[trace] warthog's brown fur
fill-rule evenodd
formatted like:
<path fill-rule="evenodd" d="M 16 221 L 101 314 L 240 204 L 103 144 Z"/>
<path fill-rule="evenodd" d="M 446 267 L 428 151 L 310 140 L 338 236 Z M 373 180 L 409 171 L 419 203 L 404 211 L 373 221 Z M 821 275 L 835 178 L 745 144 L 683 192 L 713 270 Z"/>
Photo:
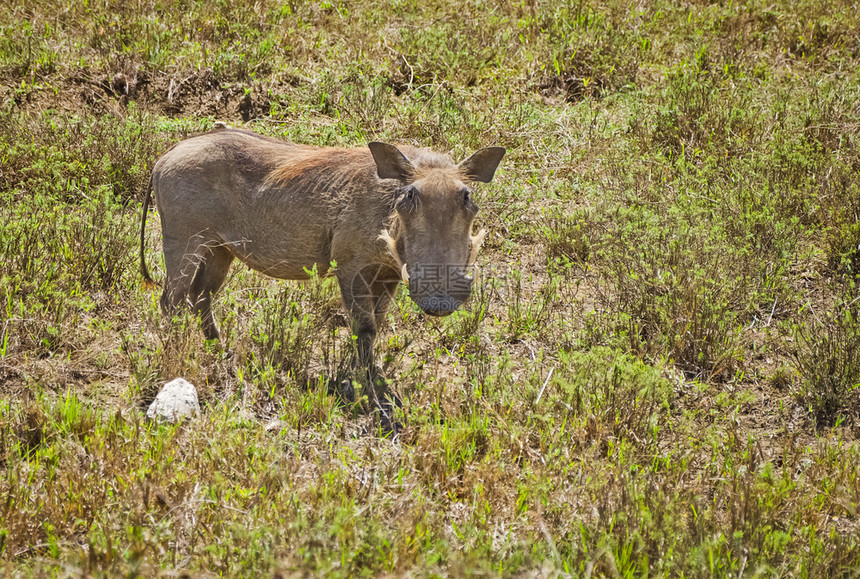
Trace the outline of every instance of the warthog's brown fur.
<path fill-rule="evenodd" d="M 345 149 L 296 145 L 241 130 L 223 128 L 178 143 L 155 164 L 144 206 L 141 230 L 141 260 L 143 277 L 151 284 L 143 253 L 143 236 L 150 194 L 154 192 L 162 226 L 166 281 L 160 304 L 167 313 L 186 302 L 201 316 L 204 333 L 209 338 L 219 337 L 211 306 L 212 297 L 223 284 L 234 257 L 266 275 L 286 279 L 306 279 L 311 268 L 337 277 L 345 306 L 351 316 L 360 365 L 373 368 L 373 345 L 379 323 L 400 280 L 408 279 L 413 299 L 430 315 L 448 315 L 468 298 L 471 281 L 462 269 L 474 260 L 480 236 L 471 236 L 477 207 L 470 198 L 469 182 L 491 180 L 505 150 L 500 148 L 483 149 L 456 166 L 448 156 L 420 149 L 373 143 L 367 148 Z"/>

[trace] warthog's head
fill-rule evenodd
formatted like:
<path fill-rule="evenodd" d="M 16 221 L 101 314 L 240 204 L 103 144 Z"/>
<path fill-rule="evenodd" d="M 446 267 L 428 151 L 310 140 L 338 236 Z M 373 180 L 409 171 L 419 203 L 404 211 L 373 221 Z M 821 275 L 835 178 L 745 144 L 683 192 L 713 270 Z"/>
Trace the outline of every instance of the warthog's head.
<path fill-rule="evenodd" d="M 401 184 L 396 193 L 395 207 L 398 223 L 393 238 L 384 233 L 382 237 L 388 240 L 390 251 L 401 263 L 403 279 L 408 283 L 412 299 L 425 313 L 436 316 L 445 316 L 452 313 L 469 298 L 474 277 L 472 270 L 484 232 L 473 235 L 472 230 L 478 207 L 472 198 L 471 182 L 490 182 L 505 152 L 504 148 L 494 147 L 481 149 L 458 165 L 453 164 L 448 157 L 422 150 L 407 150 L 412 160 L 392 145 L 375 142 L 368 144 L 377 166 L 378 176 L 383 179 L 397 179 Z"/>

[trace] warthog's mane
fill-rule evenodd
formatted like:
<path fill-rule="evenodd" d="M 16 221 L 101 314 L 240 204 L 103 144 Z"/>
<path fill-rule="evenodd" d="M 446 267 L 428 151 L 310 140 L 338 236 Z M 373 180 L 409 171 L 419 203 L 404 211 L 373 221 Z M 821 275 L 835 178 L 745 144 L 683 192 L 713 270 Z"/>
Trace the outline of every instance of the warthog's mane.
<path fill-rule="evenodd" d="M 455 177 L 459 176 L 456 166 L 449 155 L 425 149 L 408 146 L 404 146 L 399 148 L 406 158 L 411 162 L 414 167 L 411 177 L 413 181 L 427 177 L 432 172 L 441 170 Z"/>
<path fill-rule="evenodd" d="M 323 148 L 297 145 L 291 149 L 290 154 L 282 157 L 277 165 L 266 177 L 266 182 L 270 185 L 277 185 L 289 182 L 309 174 L 324 171 L 326 175 L 326 180 L 333 181 L 349 180 L 355 176 L 373 170 L 374 166 L 373 159 L 367 149 Z"/>
<path fill-rule="evenodd" d="M 293 145 L 290 154 L 281 157 L 275 168 L 270 171 L 266 177 L 266 182 L 270 185 L 282 184 L 316 171 L 325 171 L 327 180 L 342 181 L 358 175 L 375 175 L 376 169 L 371 153 L 368 148 L 336 148 Z M 450 155 L 405 145 L 400 147 L 401 152 L 413 164 L 413 170 L 408 177 L 409 182 L 419 180 L 428 176 L 432 173 L 443 173 L 450 177 L 463 181 L 468 181 L 468 177 L 454 164 Z"/>
<path fill-rule="evenodd" d="M 406 158 L 415 166 L 411 176 L 412 181 L 420 180 L 434 174 L 440 178 L 449 178 L 468 183 L 473 179 L 455 163 L 450 155 L 429 150 L 408 146 L 399 147 Z"/>

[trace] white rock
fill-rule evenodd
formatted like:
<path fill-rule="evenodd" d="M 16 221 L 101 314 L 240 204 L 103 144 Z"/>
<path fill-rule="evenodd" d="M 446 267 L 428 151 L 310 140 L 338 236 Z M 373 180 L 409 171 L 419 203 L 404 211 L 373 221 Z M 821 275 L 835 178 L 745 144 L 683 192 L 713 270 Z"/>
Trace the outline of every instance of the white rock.
<path fill-rule="evenodd" d="M 274 432 L 278 433 L 285 429 L 289 427 L 288 423 L 282 420 L 275 418 L 266 424 L 264 428 L 266 432 Z"/>
<path fill-rule="evenodd" d="M 172 423 L 191 416 L 199 414 L 200 410 L 196 388 L 189 382 L 182 378 L 177 378 L 165 384 L 147 411 L 146 418 L 150 420 L 161 420 Z"/>

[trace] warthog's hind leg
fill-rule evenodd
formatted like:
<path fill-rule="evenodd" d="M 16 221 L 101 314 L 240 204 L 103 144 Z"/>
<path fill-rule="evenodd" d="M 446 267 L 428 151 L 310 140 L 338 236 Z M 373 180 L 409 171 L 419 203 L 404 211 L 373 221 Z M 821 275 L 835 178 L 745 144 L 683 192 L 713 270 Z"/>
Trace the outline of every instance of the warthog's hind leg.
<path fill-rule="evenodd" d="M 166 274 L 166 278 L 160 302 L 163 313 L 168 316 L 173 315 L 179 307 L 187 302 L 191 285 L 198 268 L 201 259 L 196 253 L 187 251 L 185 245 L 169 239 L 165 235 L 164 244 L 164 251 Z"/>
<path fill-rule="evenodd" d="M 218 339 L 218 331 L 211 309 L 212 296 L 221 286 L 226 278 L 233 256 L 225 247 L 201 244 L 194 248 L 181 247 L 175 243 L 171 243 L 166 238 L 164 248 L 166 272 L 165 286 L 160 301 L 161 308 L 166 315 L 173 315 L 180 306 L 185 305 L 190 306 L 201 318 L 203 332 L 207 339 Z"/>
<path fill-rule="evenodd" d="M 234 256 L 223 246 L 207 246 L 204 251 L 204 258 L 198 267 L 197 272 L 191 285 L 189 297 L 195 312 L 200 316 L 203 332 L 207 339 L 216 339 L 220 336 L 211 308 L 212 299 L 214 295 L 221 287 L 226 279 Z"/>

